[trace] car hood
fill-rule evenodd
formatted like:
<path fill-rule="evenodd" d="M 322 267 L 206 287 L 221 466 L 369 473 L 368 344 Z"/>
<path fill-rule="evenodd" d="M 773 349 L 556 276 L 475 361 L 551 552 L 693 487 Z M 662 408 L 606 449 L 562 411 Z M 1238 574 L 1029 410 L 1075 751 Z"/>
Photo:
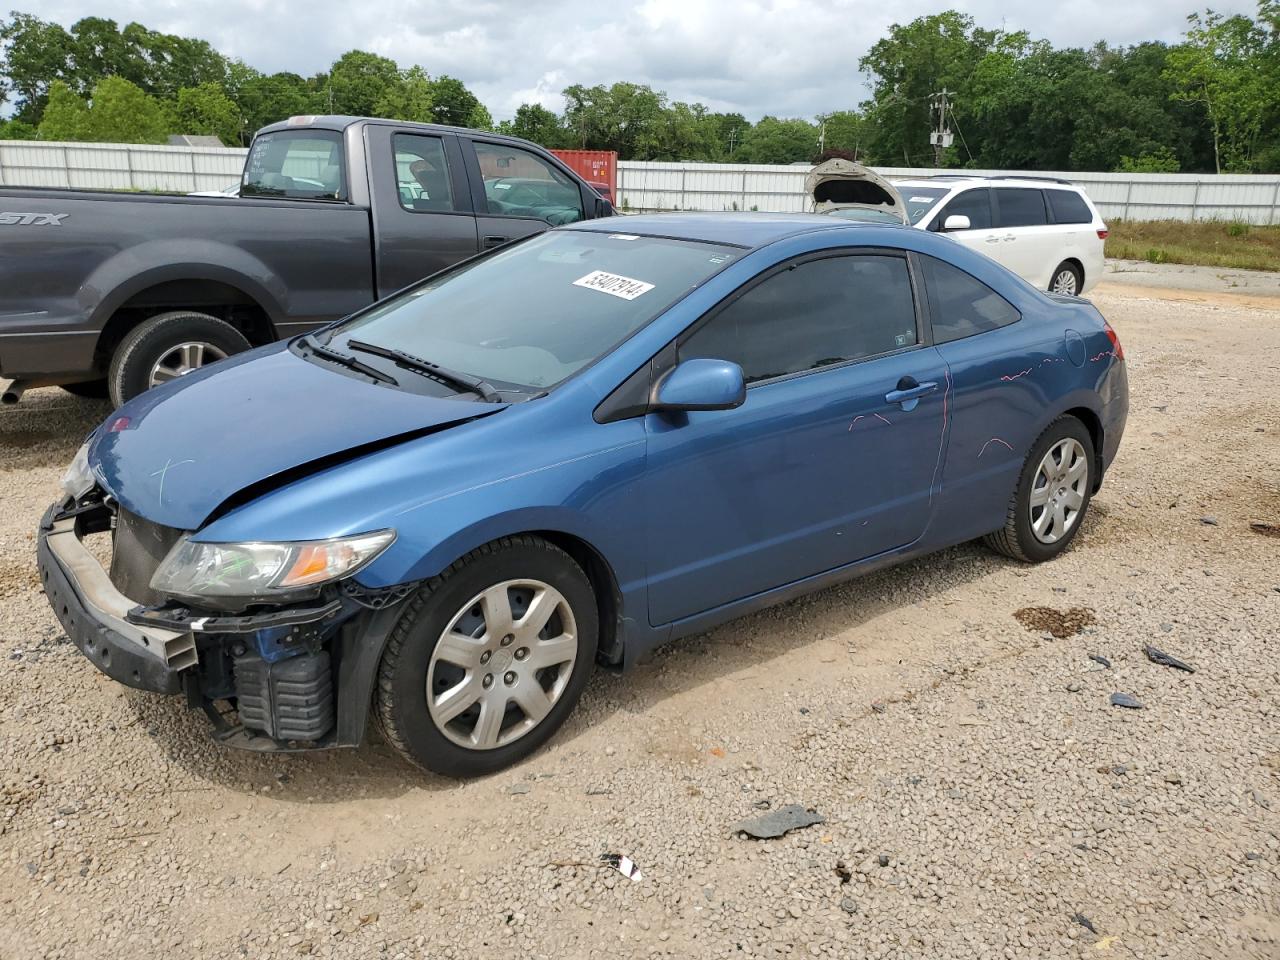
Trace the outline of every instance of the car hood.
<path fill-rule="evenodd" d="M 228 499 L 247 490 L 253 495 L 337 462 L 502 410 L 507 404 L 481 403 L 468 398 L 434 398 L 373 384 L 299 358 L 281 344 L 228 360 L 138 396 L 111 415 L 96 434 L 89 453 L 90 466 L 109 493 L 126 509 L 153 522 L 185 530 L 196 530 Z"/>
<path fill-rule="evenodd" d="M 904 224 L 909 223 L 902 197 L 890 182 L 860 163 L 839 158 L 834 158 L 815 166 L 806 179 L 805 190 L 812 200 L 814 213 L 826 213 L 842 209 L 869 209 L 888 213 L 896 217 Z"/>

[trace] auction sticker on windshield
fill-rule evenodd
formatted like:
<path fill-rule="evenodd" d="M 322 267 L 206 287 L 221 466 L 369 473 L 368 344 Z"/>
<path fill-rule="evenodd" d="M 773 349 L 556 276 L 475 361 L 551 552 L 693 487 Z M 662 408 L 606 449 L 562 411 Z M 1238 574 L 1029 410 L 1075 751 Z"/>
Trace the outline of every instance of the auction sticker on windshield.
<path fill-rule="evenodd" d="M 597 270 L 574 281 L 574 285 L 595 290 L 628 300 L 633 300 L 654 288 L 654 284 Z"/>

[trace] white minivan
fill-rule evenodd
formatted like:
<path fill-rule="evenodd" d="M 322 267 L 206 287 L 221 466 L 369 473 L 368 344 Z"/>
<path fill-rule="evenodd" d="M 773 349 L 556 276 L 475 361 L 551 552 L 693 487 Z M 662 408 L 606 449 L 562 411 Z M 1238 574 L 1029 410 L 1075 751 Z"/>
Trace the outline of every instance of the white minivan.
<path fill-rule="evenodd" d="M 864 166 L 843 160 L 832 160 L 813 169 L 807 185 L 816 211 L 854 219 L 894 219 L 928 231 L 943 232 L 970 248 L 982 252 L 1041 289 L 1079 296 L 1094 286 L 1102 276 L 1107 226 L 1083 191 L 1068 181 L 1045 177 L 1009 176 L 999 178 L 951 175 L 889 182 Z"/>

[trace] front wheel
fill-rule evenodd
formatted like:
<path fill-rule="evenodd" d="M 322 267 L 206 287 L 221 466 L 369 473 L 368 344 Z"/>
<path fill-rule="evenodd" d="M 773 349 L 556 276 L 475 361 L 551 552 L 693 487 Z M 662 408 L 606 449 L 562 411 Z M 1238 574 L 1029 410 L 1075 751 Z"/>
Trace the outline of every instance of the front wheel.
<path fill-rule="evenodd" d="M 1054 558 L 1066 549 L 1081 526 L 1091 499 L 1095 465 L 1092 439 L 1083 423 L 1074 417 L 1064 415 L 1050 424 L 1031 449 L 1008 507 L 1005 527 L 985 538 L 988 545 L 1008 556 L 1027 562 L 1041 562 Z"/>
<path fill-rule="evenodd" d="M 568 554 L 538 537 L 516 537 L 493 542 L 465 556 L 415 594 L 388 641 L 379 671 L 374 714 L 387 741 L 408 760 L 433 772 L 460 778 L 490 773 L 523 759 L 545 743 L 572 712 L 591 673 L 598 635 L 598 616 L 594 592 L 584 572 Z"/>

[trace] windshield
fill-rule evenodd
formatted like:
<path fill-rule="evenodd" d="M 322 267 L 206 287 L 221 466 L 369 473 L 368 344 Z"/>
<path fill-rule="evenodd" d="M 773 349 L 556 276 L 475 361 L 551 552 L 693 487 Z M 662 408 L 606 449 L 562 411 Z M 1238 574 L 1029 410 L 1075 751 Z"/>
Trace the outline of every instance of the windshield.
<path fill-rule="evenodd" d="M 699 242 L 576 230 L 548 232 L 430 279 L 336 328 L 328 345 L 344 352 L 349 339 L 391 348 L 505 389 L 538 390 L 553 386 L 600 357 L 736 257 L 738 248 Z"/>
<path fill-rule="evenodd" d="M 904 201 L 909 221 L 913 225 L 919 223 L 930 210 L 949 192 L 949 188 L 915 186 L 907 184 L 895 184 Z"/>
<path fill-rule="evenodd" d="M 242 197 L 279 197 L 303 199 L 344 200 L 346 196 L 341 134 L 332 131 L 299 130 L 262 134 L 254 140 L 247 158 L 240 191 Z"/>

